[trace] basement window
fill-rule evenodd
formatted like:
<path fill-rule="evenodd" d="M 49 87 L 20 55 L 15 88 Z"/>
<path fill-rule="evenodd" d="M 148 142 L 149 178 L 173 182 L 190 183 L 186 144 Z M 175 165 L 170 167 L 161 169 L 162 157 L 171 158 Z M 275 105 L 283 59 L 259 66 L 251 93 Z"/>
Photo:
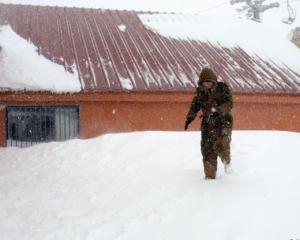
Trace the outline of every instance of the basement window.
<path fill-rule="evenodd" d="M 79 106 L 12 106 L 6 108 L 7 130 L 7 146 L 28 147 L 38 143 L 56 141 L 62 141 L 79 137 Z"/>

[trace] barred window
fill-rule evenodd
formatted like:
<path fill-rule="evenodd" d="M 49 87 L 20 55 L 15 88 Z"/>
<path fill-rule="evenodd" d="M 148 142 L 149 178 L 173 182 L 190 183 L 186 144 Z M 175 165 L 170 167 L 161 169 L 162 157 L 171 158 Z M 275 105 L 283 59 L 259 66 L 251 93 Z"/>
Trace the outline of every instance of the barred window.
<path fill-rule="evenodd" d="M 42 142 L 61 141 L 79 137 L 79 106 L 13 106 L 11 107 L 7 107 L 6 111 L 7 117 L 7 146 L 27 147 Z"/>

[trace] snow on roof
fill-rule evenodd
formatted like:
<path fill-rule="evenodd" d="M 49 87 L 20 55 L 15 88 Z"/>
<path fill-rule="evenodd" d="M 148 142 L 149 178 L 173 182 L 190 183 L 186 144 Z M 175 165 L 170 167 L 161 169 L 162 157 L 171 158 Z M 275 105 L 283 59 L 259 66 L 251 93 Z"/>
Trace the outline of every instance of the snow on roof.
<path fill-rule="evenodd" d="M 106 1 L 104 0 L 63 0 L 0 0 L 0 2 L 8 4 L 19 4 L 47 6 L 71 7 L 86 8 L 100 8 L 104 9 L 121 10 L 151 11 L 168 12 L 190 12 L 205 11 L 212 8 L 220 13 L 222 9 L 222 13 L 226 7 L 226 13 L 234 13 L 234 9 L 230 5 L 229 0 L 224 3 L 224 0 L 184 0 L 186 1 L 178 0 L 172 0 L 171 2 L 167 0 L 162 1 L 160 0 L 153 0 L 149 1 L 141 0 L 125 0 L 127 1 L 113 0 Z"/>
<path fill-rule="evenodd" d="M 208 14 L 216 16 L 217 18 L 228 17 L 245 18 L 247 11 L 238 12 L 236 10 L 241 8 L 246 5 L 245 2 L 234 4 L 230 4 L 230 0 L 184 0 L 186 1 L 178 0 L 150 0 L 152 1 L 130 0 L 123 1 L 117 0 L 111 0 L 107 1 L 103 0 L 98 1 L 92 0 L 14 0 L 0 0 L 1 3 L 18 4 L 25 4 L 45 6 L 49 6 L 70 7 L 102 9 L 146 11 L 157 12 L 197 13 L 204 16 Z M 261 16 L 263 20 L 263 25 L 276 31 L 281 35 L 287 36 L 291 30 L 300 25 L 300 17 L 297 15 L 300 11 L 300 1 L 294 0 L 289 2 L 290 6 L 296 11 L 296 19 L 292 24 L 283 24 L 282 20 L 288 17 L 288 10 L 286 1 L 279 1 L 280 5 L 278 8 L 273 8 L 264 12 Z M 277 1 L 275 0 L 265 0 L 263 4 L 268 4 Z"/>
<path fill-rule="evenodd" d="M 1 48 L 0 53 L 0 89 L 4 90 L 7 89 L 17 90 L 40 91 L 67 92 L 79 92 L 81 89 L 77 73 L 72 74 L 66 71 L 63 66 L 54 63 L 48 60 L 37 52 L 38 48 L 15 33 L 10 26 L 7 25 L 0 28 L 0 44 Z"/>
<path fill-rule="evenodd" d="M 226 17 L 218 18 L 213 15 L 181 14 L 138 14 L 143 23 L 151 29 L 164 36 L 169 37 L 186 40 L 192 39 L 204 42 L 208 41 L 215 45 L 221 45 L 228 48 L 239 47 L 244 50 L 254 58 L 258 55 L 261 59 L 268 61 L 273 61 L 282 66 L 286 65 L 298 72 L 300 71 L 300 50 L 294 44 L 287 40 L 285 36 L 279 35 L 261 24 L 250 20 L 238 19 L 231 17 Z"/>

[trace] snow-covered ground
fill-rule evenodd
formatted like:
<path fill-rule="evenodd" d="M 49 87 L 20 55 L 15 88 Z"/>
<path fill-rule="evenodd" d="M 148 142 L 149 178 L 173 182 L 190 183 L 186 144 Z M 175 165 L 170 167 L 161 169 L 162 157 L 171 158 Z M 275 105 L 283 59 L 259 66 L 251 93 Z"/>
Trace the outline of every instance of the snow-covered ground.
<path fill-rule="evenodd" d="M 160 240 L 204 239 L 225 240 L 285 240 L 300 238 L 300 174 L 300 134 L 288 132 L 256 131 L 234 131 L 233 136 L 232 149 L 233 173 L 229 175 L 225 174 L 220 162 L 217 180 L 204 180 L 201 157 L 199 148 L 200 132 L 143 132 L 106 135 L 98 138 L 87 140 L 72 140 L 67 142 L 43 144 L 24 149 L 14 148 L 0 148 L 0 240 L 48 240 L 52 239 L 59 240 Z"/>

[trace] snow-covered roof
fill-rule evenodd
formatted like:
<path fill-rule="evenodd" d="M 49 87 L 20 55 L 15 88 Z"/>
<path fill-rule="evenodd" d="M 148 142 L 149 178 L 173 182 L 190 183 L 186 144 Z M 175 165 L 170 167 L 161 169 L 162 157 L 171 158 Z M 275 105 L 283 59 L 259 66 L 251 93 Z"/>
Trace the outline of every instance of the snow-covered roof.
<path fill-rule="evenodd" d="M 271 32 L 258 24 L 245 20 L 231 19 L 203 18 L 193 14 L 167 14 L 91 9 L 13 5 L 0 4 L 0 23 L 9 24 L 16 33 L 36 46 L 39 53 L 53 62 L 64 66 L 67 71 L 74 72 L 74 62 L 82 90 L 87 92 L 92 91 L 193 91 L 197 83 L 199 71 L 206 66 L 210 66 L 215 69 L 220 79 L 228 83 L 235 92 L 250 93 L 300 93 L 300 51 L 285 38 Z"/>
<path fill-rule="evenodd" d="M 0 3 L 33 5 L 44 6 L 74 7 L 83 8 L 105 9 L 120 10 L 149 11 L 154 12 L 195 13 L 205 16 L 208 15 L 213 15 L 219 18 L 225 17 L 246 18 L 247 13 L 247 9 L 240 11 L 245 7 L 247 8 L 247 4 L 243 2 L 232 4 L 230 0 L 225 1 L 223 0 L 184 0 L 186 1 L 178 0 L 153 0 L 149 1 L 137 0 L 128 0 L 124 1 L 116 0 L 111 0 L 107 1 L 103 0 L 55 0 L 0 0 Z M 291 35 L 290 33 L 295 27 L 300 26 L 300 19 L 297 15 L 300 11 L 300 1 L 296 0 L 290 1 L 280 1 L 280 6 L 268 10 L 261 14 L 262 23 L 265 27 L 270 28 L 278 33 L 278 34 L 286 36 Z M 291 24 L 284 24 L 282 20 L 287 19 L 292 10 L 297 16 Z M 263 5 L 269 5 L 277 0 L 264 0 Z"/>

